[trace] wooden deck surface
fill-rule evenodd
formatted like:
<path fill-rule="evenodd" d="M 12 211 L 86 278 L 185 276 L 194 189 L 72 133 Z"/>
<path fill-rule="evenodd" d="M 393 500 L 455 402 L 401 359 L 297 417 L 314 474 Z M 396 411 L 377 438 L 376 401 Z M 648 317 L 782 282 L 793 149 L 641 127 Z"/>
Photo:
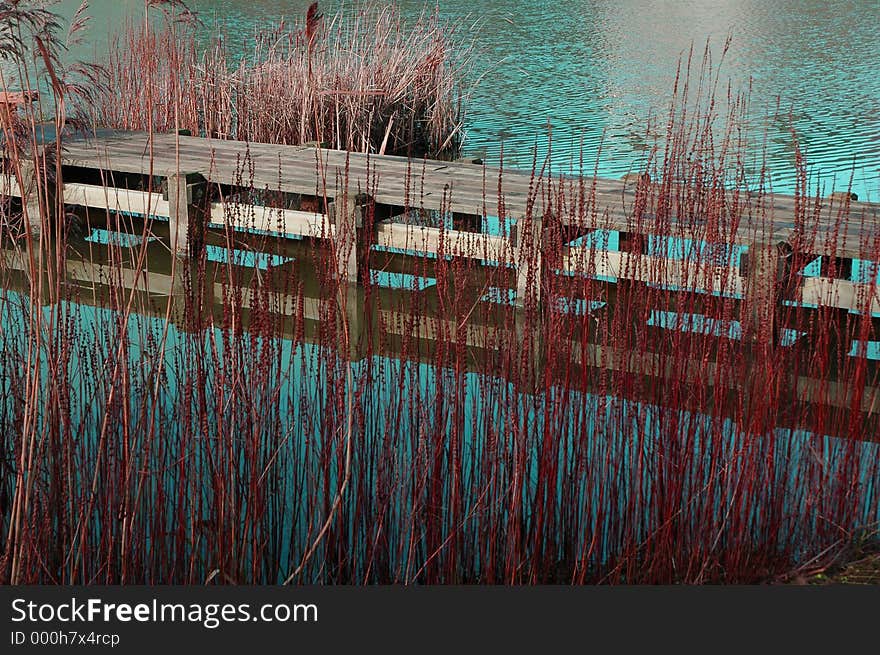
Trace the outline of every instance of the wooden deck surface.
<path fill-rule="evenodd" d="M 334 197 L 341 188 L 369 193 L 381 204 L 451 210 L 459 213 L 498 216 L 501 201 L 506 217 L 521 218 L 532 208 L 540 213 L 548 196 L 547 179 L 537 181 L 528 173 L 464 163 L 362 154 L 336 150 L 227 141 L 177 135 L 106 131 L 92 139 L 66 140 L 62 161 L 66 165 L 159 176 L 177 173 L 202 173 L 209 181 L 285 192 Z M 858 257 L 866 242 L 880 234 L 880 204 L 825 199 L 815 220 L 818 226 L 818 239 L 812 250 L 818 254 L 829 252 L 845 257 Z M 737 201 L 747 204 L 735 237 L 741 243 L 789 241 L 796 239 L 796 198 L 777 194 L 751 195 L 741 194 Z M 564 184 L 584 187 L 589 197 L 590 210 L 586 220 L 590 227 L 635 231 L 633 220 L 634 185 L 618 180 L 565 178 Z M 842 214 L 848 218 L 848 231 L 840 235 L 834 226 Z M 647 220 L 638 227 L 641 232 L 662 233 Z M 673 221 L 668 230 L 680 236 Z M 551 184 L 560 184 L 558 176 Z"/>

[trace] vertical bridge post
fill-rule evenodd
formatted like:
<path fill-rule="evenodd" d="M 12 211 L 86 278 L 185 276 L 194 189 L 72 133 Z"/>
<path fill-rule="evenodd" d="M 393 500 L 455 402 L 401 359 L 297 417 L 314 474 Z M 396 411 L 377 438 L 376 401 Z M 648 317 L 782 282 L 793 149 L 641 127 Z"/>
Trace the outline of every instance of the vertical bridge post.
<path fill-rule="evenodd" d="M 516 292 L 515 303 L 517 308 L 525 308 L 530 300 L 538 305 L 541 300 L 542 272 L 542 219 L 538 217 L 518 218 L 515 228 L 513 249 L 516 269 Z"/>
<path fill-rule="evenodd" d="M 20 164 L 21 168 L 22 178 L 19 182 L 22 204 L 23 221 L 22 230 L 37 236 L 42 230 L 43 226 L 42 220 L 44 212 L 49 222 L 53 218 L 55 207 L 55 183 L 50 184 L 48 178 L 48 168 L 51 164 L 46 158 L 46 153 L 44 147 L 37 147 L 32 158 L 22 160 Z"/>
<path fill-rule="evenodd" d="M 780 399 L 781 387 L 768 377 L 768 373 L 774 369 L 762 364 L 774 356 L 781 332 L 779 321 L 779 307 L 787 287 L 791 248 L 785 241 L 775 244 L 765 239 L 750 243 L 747 255 L 741 319 L 745 351 L 749 368 L 743 389 L 747 430 L 754 433 L 766 433 L 772 430 L 776 420 L 770 408 L 776 406 Z"/>
<path fill-rule="evenodd" d="M 784 254 L 790 250 L 786 242 L 775 244 L 765 241 L 756 241 L 749 246 L 747 257 L 742 317 L 744 337 L 751 335 L 754 345 L 771 349 L 775 347 L 779 331 L 778 305 L 782 300 L 787 259 Z"/>
<path fill-rule="evenodd" d="M 203 245 L 205 216 L 203 215 L 202 206 L 206 197 L 207 183 L 204 177 L 197 173 L 179 173 L 168 176 L 165 197 L 169 203 L 169 225 L 171 248 L 174 253 L 188 256 L 197 254 Z"/>
<path fill-rule="evenodd" d="M 364 208 L 370 200 L 368 195 L 359 193 L 351 195 L 343 190 L 328 206 L 328 215 L 335 228 L 333 243 L 335 259 L 335 273 L 338 280 L 353 284 L 357 284 L 363 281 L 365 273 L 361 253 L 362 242 L 365 236 L 364 231 Z"/>
<path fill-rule="evenodd" d="M 515 315 L 515 334 L 520 357 L 519 365 L 521 372 L 521 389 L 527 393 L 536 393 L 539 387 L 543 348 L 541 316 L 538 310 L 541 302 L 543 260 L 542 256 L 543 244 L 542 240 L 543 224 L 542 217 L 519 218 L 515 226 L 513 247 L 516 276 Z"/>

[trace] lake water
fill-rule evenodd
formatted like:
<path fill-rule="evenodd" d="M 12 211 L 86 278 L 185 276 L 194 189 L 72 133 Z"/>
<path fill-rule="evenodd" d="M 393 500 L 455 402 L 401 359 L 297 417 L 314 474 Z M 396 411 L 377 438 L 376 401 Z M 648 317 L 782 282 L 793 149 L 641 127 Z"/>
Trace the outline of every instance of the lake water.
<path fill-rule="evenodd" d="M 751 84 L 752 128 L 761 141 L 766 130 L 768 165 L 775 191 L 794 192 L 792 129 L 806 154 L 813 183 L 822 184 L 824 192 L 851 186 L 862 200 L 880 201 L 880 65 L 875 27 L 880 23 L 880 4 L 874 0 L 671 0 L 562 0 L 552 3 L 446 0 L 437 3 L 442 16 L 459 25 L 461 39 L 476 41 L 475 63 L 467 104 L 467 153 L 497 161 L 503 143 L 506 165 L 529 169 L 536 149 L 541 160 L 548 151 L 548 123 L 552 128 L 552 161 L 558 169 L 567 169 L 577 163 L 582 142 L 586 167 L 592 172 L 598 155 L 599 175 L 617 178 L 642 162 L 648 142 L 648 115 L 666 115 L 678 62 L 693 44 L 699 58 L 708 39 L 717 65 L 725 38 L 730 34 L 733 42 L 720 68 L 722 84 L 730 80 L 733 89 L 743 91 Z M 274 1 L 262 0 L 193 0 L 189 5 L 201 14 L 206 35 L 222 30 L 235 48 L 244 51 L 255 28 L 283 17 L 287 20 L 302 18 L 309 0 Z M 99 52 L 109 30 L 119 26 L 126 16 L 143 14 L 140 0 L 92 0 L 92 35 L 74 54 Z M 398 2 L 404 15 L 414 20 L 425 5 L 418 0 Z M 75 0 L 63 0 L 61 8 L 70 16 L 79 3 Z M 326 2 L 321 5 L 326 15 L 339 4 Z"/>

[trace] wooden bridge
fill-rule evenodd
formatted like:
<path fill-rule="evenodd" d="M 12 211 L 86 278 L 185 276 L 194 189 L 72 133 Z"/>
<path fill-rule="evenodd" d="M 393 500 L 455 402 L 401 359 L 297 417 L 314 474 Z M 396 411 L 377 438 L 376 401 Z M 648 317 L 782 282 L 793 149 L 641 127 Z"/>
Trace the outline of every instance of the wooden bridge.
<path fill-rule="evenodd" d="M 676 222 L 680 207 L 669 207 L 670 221 L 652 222 L 656 207 L 636 207 L 646 196 L 648 181 L 639 176 L 617 181 L 537 176 L 462 162 L 419 160 L 344 152 L 319 147 L 252 144 L 181 136 L 104 131 L 91 138 L 65 139 L 61 157 L 63 203 L 93 209 L 105 219 L 114 212 L 167 219 L 168 236 L 149 245 L 149 271 L 125 267 L 111 278 L 127 288 L 168 300 L 181 289 L 180 267 L 166 266 L 172 252 L 185 257 L 206 246 L 212 226 L 266 234 L 293 245 L 301 237 L 326 241 L 337 278 L 350 284 L 346 319 L 356 335 L 364 335 L 364 315 L 381 328 L 371 335 L 372 344 L 391 344 L 408 323 L 400 317 L 405 304 L 381 301 L 367 309 L 361 286 L 369 281 L 369 254 L 373 245 L 410 255 L 462 257 L 494 269 L 510 269 L 512 312 L 540 301 L 546 274 L 570 274 L 660 286 L 674 294 L 682 288 L 744 300 L 740 321 L 762 322 L 784 301 L 880 314 L 880 288 L 875 265 L 867 276 L 853 274 L 854 262 L 879 251 L 880 213 L 877 206 L 838 196 L 824 200 L 813 216 L 814 237 L 806 246 L 799 231 L 799 208 L 792 196 L 731 194 L 730 202 L 741 219 L 733 233 L 723 235 L 723 245 L 738 244 L 749 258 L 724 257 L 696 276 L 691 259 L 644 248 L 644 237 L 704 238 L 692 225 Z M 659 383 L 683 374 L 659 352 L 633 350 L 614 343 L 570 341 L 562 350 L 573 364 L 654 378 Z M 858 413 L 866 421 L 880 421 L 880 389 L 863 386 L 856 401 L 850 381 L 791 374 L 792 402 L 826 405 Z M 507 327 L 426 314 L 417 321 L 418 339 L 433 342 L 463 338 L 467 348 L 486 353 L 521 337 Z M 47 193 L 36 193 L 38 170 L 51 164 L 51 157 L 41 153 L 23 168 L 21 179 L 0 175 L 0 194 L 20 197 L 26 220 L 34 223 L 54 205 Z M 333 302 L 315 286 L 300 295 L 275 293 L 276 311 L 283 316 L 301 316 L 314 326 L 331 314 Z M 801 248 L 802 262 L 824 259 L 786 298 L 770 296 L 786 254 Z M 64 273 L 70 284 L 100 289 L 108 264 L 70 259 Z M 222 284 L 208 283 L 203 307 L 221 313 Z M 617 249 L 584 240 L 605 230 L 621 233 Z M 4 250 L 6 269 L 28 271 L 20 250 Z M 425 213 L 450 217 L 452 224 L 425 224 Z M 722 380 L 725 392 L 739 393 L 742 380 Z M 705 362 L 692 361 L 696 378 L 706 379 Z M 547 215 L 565 235 L 551 239 Z M 243 286 L 240 300 L 247 309 L 253 290 Z M 491 356 L 478 355 L 468 362 L 491 362 Z M 836 228 L 843 220 L 850 228 L 840 235 Z M 491 217 L 502 229 L 485 229 Z M 875 319 L 870 340 L 880 333 Z M 537 351 L 548 351 L 547 344 L 533 344 Z M 361 357 L 357 347 L 348 357 Z"/>
<path fill-rule="evenodd" d="M 636 212 L 640 184 L 649 184 L 636 175 L 620 181 L 570 178 L 550 178 L 466 163 L 359 154 L 316 147 L 267 145 L 167 134 L 103 131 L 90 138 L 65 139 L 62 154 L 64 204 L 169 218 L 171 246 L 180 253 L 190 252 L 208 223 L 267 232 L 277 236 L 324 238 L 333 242 L 338 278 L 353 282 L 363 279 L 364 255 L 372 244 L 427 255 L 444 254 L 513 267 L 516 271 L 515 304 L 523 307 L 529 298 L 540 300 L 544 256 L 565 273 L 583 270 L 585 257 L 591 257 L 590 275 L 685 287 L 694 284 L 690 261 L 641 250 L 639 234 L 686 236 L 689 228 L 675 222 L 679 207 L 668 207 L 672 219 L 661 226 L 650 220 L 655 207 Z M 702 280 L 705 292 L 751 297 L 758 308 L 780 300 L 768 297 L 787 252 L 804 247 L 799 233 L 797 199 L 788 196 L 731 192 L 730 201 L 740 216 L 734 231 L 723 238 L 748 248 L 748 261 L 722 261 Z M 867 244 L 880 233 L 879 205 L 858 202 L 837 194 L 826 200 L 812 218 L 815 231 L 801 262 L 824 255 L 838 262 L 860 258 Z M 803 279 L 792 301 L 880 313 L 880 290 L 874 277 L 853 279 L 846 264 Z M 549 252 L 544 240 L 544 211 L 552 206 L 566 237 L 558 252 Z M 618 250 L 579 246 L 576 238 L 600 230 L 620 231 L 622 244 Z M 38 195 L 25 191 L 35 185 L 29 178 L 16 183 L 7 177 L 0 194 L 26 196 L 27 215 L 39 217 Z M 452 229 L 415 223 L 410 217 L 412 210 L 452 214 Z M 585 212 L 560 203 L 553 185 L 588 204 Z M 281 203 L 254 203 L 246 189 L 278 193 Z M 511 229 L 489 234 L 482 228 L 488 216 L 496 216 Z M 375 221 L 366 230 L 363 208 L 369 203 L 375 210 Z M 47 163 L 38 156 L 25 176 Z M 851 229 L 839 233 L 841 218 L 845 218 Z"/>

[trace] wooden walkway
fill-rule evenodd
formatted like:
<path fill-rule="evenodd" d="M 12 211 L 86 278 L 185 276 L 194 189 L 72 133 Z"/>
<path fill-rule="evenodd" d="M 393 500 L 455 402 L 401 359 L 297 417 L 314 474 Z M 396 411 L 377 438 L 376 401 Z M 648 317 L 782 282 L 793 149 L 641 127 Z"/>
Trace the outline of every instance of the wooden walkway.
<path fill-rule="evenodd" d="M 396 206 L 403 205 L 468 214 L 496 215 L 500 199 L 508 216 L 520 217 L 541 211 L 546 195 L 530 174 L 511 170 L 488 169 L 468 163 L 408 159 L 309 147 L 246 143 L 166 134 L 127 133 L 117 132 L 86 140 L 67 142 L 63 159 L 64 164 L 122 172 L 168 176 L 177 173 L 199 173 L 207 179 L 220 184 L 253 183 L 253 187 L 291 193 L 336 196 L 340 182 L 347 181 L 348 191 L 371 191 L 376 202 Z M 795 197 L 774 194 L 738 198 L 749 207 L 738 230 L 741 242 L 752 243 L 757 232 L 775 241 L 790 241 L 795 229 Z M 866 233 L 880 231 L 880 205 L 847 201 L 839 197 L 827 200 L 817 218 L 819 229 L 830 236 L 842 212 L 851 218 L 851 227 L 863 221 L 858 230 L 836 236 L 833 244 L 836 257 L 857 257 Z M 632 214 L 636 195 L 634 182 L 592 178 L 584 180 L 586 191 L 595 197 L 595 227 L 627 231 L 633 229 Z M 581 180 L 569 179 L 567 183 L 576 186 Z"/>
<path fill-rule="evenodd" d="M 516 301 L 521 307 L 529 296 L 540 295 L 542 263 L 524 255 L 543 252 L 541 219 L 546 205 L 581 193 L 588 205 L 586 212 L 564 211 L 558 222 L 575 236 L 599 229 L 642 234 L 688 236 L 687 227 L 672 220 L 662 226 L 651 220 L 658 208 L 644 207 L 640 219 L 634 218 L 638 181 L 535 177 L 521 172 L 488 168 L 474 164 L 360 154 L 313 147 L 267 145 L 165 134 L 105 131 L 89 139 L 67 140 L 61 157 L 65 170 L 101 172 L 102 184 L 64 181 L 64 203 L 170 218 L 172 245 L 180 252 L 188 251 L 193 222 L 198 220 L 196 208 L 207 184 L 247 187 L 325 200 L 305 210 L 252 206 L 236 227 L 266 230 L 284 236 L 324 237 L 335 241 L 338 276 L 355 283 L 362 275 L 358 252 L 364 238 L 377 245 L 429 254 L 436 252 L 511 265 L 517 269 Z M 723 239 L 745 245 L 753 252 L 746 270 L 737 261 L 719 267 L 707 292 L 740 295 L 770 287 L 772 280 L 757 282 L 755 277 L 774 277 L 779 268 L 778 243 L 798 243 L 796 199 L 787 195 L 730 196 L 741 219 L 735 233 Z M 837 197 L 827 199 L 813 218 L 817 231 L 809 255 L 831 254 L 838 258 L 859 258 L 868 242 L 880 235 L 880 206 Z M 620 249 L 591 260 L 591 274 L 660 284 L 683 284 L 693 276 L 687 261 Z M 800 301 L 852 309 L 862 307 L 867 293 L 873 311 L 880 312 L 878 285 L 851 280 L 816 277 L 805 281 Z M 441 210 L 464 219 L 453 230 L 414 224 L 400 216 L 405 208 Z M 388 209 L 388 217 L 377 223 L 373 234 L 364 235 L 359 193 Z M 563 269 L 582 270 L 590 248 L 566 246 L 552 257 Z M 149 192 L 114 182 L 120 173 L 164 179 L 164 191 Z M 501 215 L 515 226 L 509 234 L 486 234 L 479 229 L 484 217 Z M 244 212 L 228 212 L 232 197 L 208 206 L 210 222 L 223 223 Z M 0 192 L 20 196 L 21 189 L 7 183 Z M 844 235 L 836 233 L 842 217 L 850 227 Z M 674 206 L 667 212 L 673 216 L 682 213 Z M 557 194 L 560 185 L 569 187 L 562 195 Z"/>

